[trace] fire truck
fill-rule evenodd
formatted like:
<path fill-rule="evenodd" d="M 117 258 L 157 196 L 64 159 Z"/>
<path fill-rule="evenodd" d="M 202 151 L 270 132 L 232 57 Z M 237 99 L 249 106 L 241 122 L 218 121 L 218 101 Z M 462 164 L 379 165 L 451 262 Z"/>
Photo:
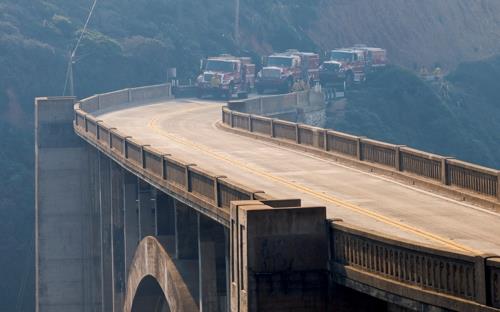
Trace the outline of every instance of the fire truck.
<path fill-rule="evenodd" d="M 252 64 L 251 58 L 247 57 L 236 57 L 229 55 L 220 55 L 222 56 L 210 57 L 201 61 L 201 73 L 197 78 L 196 84 L 197 90 L 197 96 L 200 98 L 207 95 L 229 99 L 236 95 L 240 98 L 246 98 L 249 92 L 253 89 L 255 82 L 255 64 Z"/>
<path fill-rule="evenodd" d="M 365 54 L 365 60 L 368 70 L 372 71 L 380 69 L 385 67 L 388 63 L 387 58 L 387 52 L 385 49 L 374 47 L 369 47 L 363 44 L 355 45 L 353 49 L 357 49 L 362 50 Z"/>
<path fill-rule="evenodd" d="M 345 72 L 345 77 L 346 87 L 348 88 L 353 85 L 354 82 L 360 83 L 365 81 L 366 77 L 366 69 L 365 52 L 362 50 L 350 48 L 346 49 L 340 49 L 330 51 L 329 61 L 335 61 L 341 64 L 340 71 Z"/>
<path fill-rule="evenodd" d="M 367 47 L 363 45 L 358 45 L 351 48 L 336 49 L 329 52 L 328 59 L 320 67 L 320 82 L 323 87 L 330 87 L 344 85 L 344 89 L 349 88 L 355 83 L 361 83 L 365 81 L 368 73 L 374 70 L 385 67 L 387 63 L 386 50 L 378 48 Z"/>
<path fill-rule="evenodd" d="M 273 54 L 267 57 L 263 62 L 265 65 L 258 74 L 256 80 L 256 88 L 258 93 L 261 94 L 268 90 L 277 91 L 285 93 L 291 92 L 299 84 L 303 88 L 310 87 L 313 83 L 319 79 L 319 64 L 320 62 L 319 55 L 315 53 L 301 52 L 294 50 L 290 50 L 286 52 Z"/>

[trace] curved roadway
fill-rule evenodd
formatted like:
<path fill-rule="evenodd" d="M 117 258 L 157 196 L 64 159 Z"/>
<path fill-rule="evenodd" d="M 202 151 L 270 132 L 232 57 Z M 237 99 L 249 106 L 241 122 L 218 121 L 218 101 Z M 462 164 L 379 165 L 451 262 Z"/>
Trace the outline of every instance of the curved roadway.
<path fill-rule="evenodd" d="M 156 148 L 219 175 L 224 175 L 247 186 L 264 191 L 277 198 L 301 198 L 304 205 L 323 205 L 327 207 L 328 218 L 340 218 L 349 223 L 374 231 L 439 247 L 459 250 L 469 253 L 492 253 L 500 255 L 500 214 L 439 196 L 380 176 L 357 170 L 314 155 L 226 132 L 216 127 L 216 123 L 220 120 L 223 103 L 198 100 L 176 100 L 157 103 L 123 106 L 118 110 L 95 113 L 103 120 L 122 132 Z"/>

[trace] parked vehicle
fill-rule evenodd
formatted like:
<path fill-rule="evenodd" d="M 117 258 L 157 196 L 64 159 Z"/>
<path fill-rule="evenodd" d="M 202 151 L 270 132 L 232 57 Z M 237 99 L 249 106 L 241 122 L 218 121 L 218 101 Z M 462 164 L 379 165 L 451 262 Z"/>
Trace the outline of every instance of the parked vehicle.
<path fill-rule="evenodd" d="M 259 94 L 263 93 L 268 90 L 278 91 L 285 93 L 291 92 L 297 84 L 301 84 L 303 88 L 310 87 L 313 83 L 319 79 L 319 55 L 315 53 L 301 52 L 294 50 L 290 50 L 284 53 L 279 53 L 273 54 L 267 57 L 264 62 L 265 66 L 258 73 L 256 81 L 256 89 Z"/>
<path fill-rule="evenodd" d="M 196 84 L 198 97 L 202 97 L 208 95 L 229 99 L 236 95 L 240 98 L 246 98 L 249 92 L 254 88 L 255 80 L 255 66 L 248 57 L 236 57 L 229 55 L 220 55 L 222 56 L 212 57 L 202 60 L 201 65 L 201 74 L 198 76 Z"/>

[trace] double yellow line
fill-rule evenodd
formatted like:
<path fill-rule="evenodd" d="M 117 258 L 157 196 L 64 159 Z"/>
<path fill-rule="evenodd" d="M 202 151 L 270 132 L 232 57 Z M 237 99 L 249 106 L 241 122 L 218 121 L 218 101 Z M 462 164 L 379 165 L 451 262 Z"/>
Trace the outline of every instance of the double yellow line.
<path fill-rule="evenodd" d="M 453 241 L 403 223 L 399 222 L 375 212 L 365 209 L 353 204 L 330 195 L 321 193 L 295 182 L 291 182 L 283 178 L 274 175 L 249 165 L 241 161 L 224 156 L 201 144 L 193 142 L 185 138 L 169 133 L 158 126 L 161 116 L 156 116 L 149 121 L 148 127 L 158 134 L 180 144 L 194 148 L 205 154 L 228 163 L 253 174 L 279 183 L 288 187 L 310 195 L 326 202 L 334 204 L 351 210 L 376 220 L 427 239 L 433 241 L 437 242 L 449 248 L 472 254 L 480 254 L 479 251 L 464 246 Z M 203 106 L 175 112 L 173 114 L 193 112 L 210 108 L 214 108 Z"/>

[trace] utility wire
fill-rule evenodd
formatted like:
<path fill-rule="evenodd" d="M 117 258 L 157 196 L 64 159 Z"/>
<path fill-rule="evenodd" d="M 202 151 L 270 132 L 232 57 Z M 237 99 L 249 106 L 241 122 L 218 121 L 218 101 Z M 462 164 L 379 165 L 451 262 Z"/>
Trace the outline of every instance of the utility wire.
<path fill-rule="evenodd" d="M 88 16 L 75 46 L 71 53 L 69 58 L 68 67 L 66 72 L 66 76 L 63 94 L 64 96 L 66 93 L 67 86 L 69 80 L 70 84 L 71 93 L 73 93 L 73 71 L 72 69 L 74 58 L 81 42 L 86 31 L 91 18 L 97 3 L 97 0 L 94 0 L 93 4 L 92 5 Z"/>

